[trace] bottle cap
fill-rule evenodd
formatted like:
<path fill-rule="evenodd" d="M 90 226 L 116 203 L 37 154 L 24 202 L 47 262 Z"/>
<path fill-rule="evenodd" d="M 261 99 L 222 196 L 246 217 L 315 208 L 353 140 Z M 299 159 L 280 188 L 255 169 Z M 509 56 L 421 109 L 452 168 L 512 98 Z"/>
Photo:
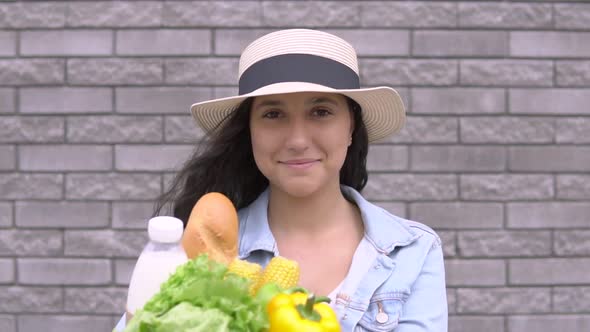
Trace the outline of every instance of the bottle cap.
<path fill-rule="evenodd" d="M 183 223 L 181 220 L 174 217 L 166 216 L 156 216 L 158 217 L 151 218 L 148 223 L 148 232 L 150 240 L 156 242 L 165 243 L 169 243 L 180 242 L 183 232 Z"/>

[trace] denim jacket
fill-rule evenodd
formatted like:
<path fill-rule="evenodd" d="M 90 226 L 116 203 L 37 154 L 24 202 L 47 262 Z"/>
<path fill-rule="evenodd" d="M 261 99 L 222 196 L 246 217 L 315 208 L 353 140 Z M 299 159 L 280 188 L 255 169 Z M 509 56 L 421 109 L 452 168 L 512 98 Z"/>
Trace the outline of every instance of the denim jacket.
<path fill-rule="evenodd" d="M 342 193 L 359 207 L 364 225 L 365 234 L 356 250 L 348 273 L 336 296 L 336 301 L 332 304 L 344 332 L 360 332 L 365 331 L 386 332 L 447 332 L 447 321 L 448 317 L 443 256 L 440 239 L 434 231 L 425 225 L 395 216 L 364 199 L 359 192 L 350 187 L 342 186 Z M 268 225 L 267 212 L 269 193 L 268 188 L 252 204 L 238 211 L 239 223 L 239 257 L 265 266 L 271 258 L 279 254 L 277 245 Z M 124 316 L 117 326 L 116 331 L 122 331 Z"/>

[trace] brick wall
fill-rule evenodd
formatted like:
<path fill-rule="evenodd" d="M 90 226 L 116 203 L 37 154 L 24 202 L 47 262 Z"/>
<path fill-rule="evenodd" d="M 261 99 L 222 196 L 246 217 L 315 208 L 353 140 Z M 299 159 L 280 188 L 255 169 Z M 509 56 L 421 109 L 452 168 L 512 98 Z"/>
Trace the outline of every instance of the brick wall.
<path fill-rule="evenodd" d="M 451 331 L 540 332 L 544 331 L 587 332 L 590 326 L 590 3 L 568 1 L 485 2 L 475 1 L 310 1 L 145 1 L 96 2 L 78 1 L 23 2 L 1 1 L 0 6 L 0 332 L 47 331 L 109 331 L 123 310 L 127 285 L 134 262 L 146 240 L 144 228 L 154 201 L 201 133 L 194 126 L 187 109 L 192 102 L 234 94 L 238 56 L 242 47 L 258 36 L 281 27 L 316 27 L 343 36 L 359 51 L 363 86 L 386 84 L 398 88 L 409 108 L 408 124 L 401 134 L 370 148 L 369 167 L 372 173 L 364 195 L 396 214 L 423 222 L 435 228 L 443 238 L 446 261 Z"/>

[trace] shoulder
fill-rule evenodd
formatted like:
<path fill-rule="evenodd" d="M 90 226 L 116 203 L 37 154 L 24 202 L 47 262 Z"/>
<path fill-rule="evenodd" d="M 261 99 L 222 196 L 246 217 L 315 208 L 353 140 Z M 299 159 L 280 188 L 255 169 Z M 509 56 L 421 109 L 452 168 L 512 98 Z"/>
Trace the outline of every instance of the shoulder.
<path fill-rule="evenodd" d="M 349 187 L 342 187 L 343 191 L 348 198 L 353 199 L 360 211 L 365 228 L 365 234 L 368 239 L 376 248 L 380 253 L 390 253 L 397 249 L 405 247 L 416 249 L 417 246 L 429 249 L 434 246 L 440 246 L 441 242 L 440 238 L 434 230 L 422 223 L 406 219 L 395 215 L 374 203 L 367 200 L 357 191 Z"/>

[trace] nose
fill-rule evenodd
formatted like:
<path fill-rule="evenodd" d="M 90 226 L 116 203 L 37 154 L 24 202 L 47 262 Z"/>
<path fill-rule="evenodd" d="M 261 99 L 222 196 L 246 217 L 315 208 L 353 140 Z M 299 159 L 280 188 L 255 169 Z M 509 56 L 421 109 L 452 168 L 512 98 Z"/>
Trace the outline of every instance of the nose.
<path fill-rule="evenodd" d="M 285 129 L 286 137 L 285 144 L 287 149 L 297 152 L 305 151 L 309 146 L 310 138 L 304 119 L 299 118 L 294 118 L 289 120 L 288 128 L 283 128 Z"/>

